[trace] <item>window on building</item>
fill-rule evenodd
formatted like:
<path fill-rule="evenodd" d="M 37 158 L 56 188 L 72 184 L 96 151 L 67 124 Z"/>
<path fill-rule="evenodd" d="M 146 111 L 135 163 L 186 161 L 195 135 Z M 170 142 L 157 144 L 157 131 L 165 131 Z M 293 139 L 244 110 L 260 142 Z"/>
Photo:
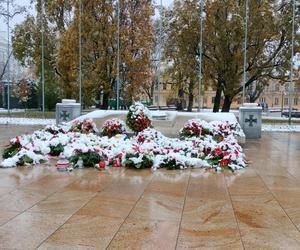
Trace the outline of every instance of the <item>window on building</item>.
<path fill-rule="evenodd" d="M 266 102 L 266 98 L 265 97 L 261 97 L 260 100 L 261 103 L 265 103 Z"/>
<path fill-rule="evenodd" d="M 288 99 L 289 98 L 284 98 L 284 105 L 288 105 L 289 104 Z"/>
<path fill-rule="evenodd" d="M 275 97 L 274 103 L 275 105 L 279 105 L 279 98 Z"/>
<path fill-rule="evenodd" d="M 285 84 L 285 90 L 288 91 L 289 91 L 289 84 Z"/>
<path fill-rule="evenodd" d="M 298 98 L 294 98 L 294 105 L 298 105 Z"/>

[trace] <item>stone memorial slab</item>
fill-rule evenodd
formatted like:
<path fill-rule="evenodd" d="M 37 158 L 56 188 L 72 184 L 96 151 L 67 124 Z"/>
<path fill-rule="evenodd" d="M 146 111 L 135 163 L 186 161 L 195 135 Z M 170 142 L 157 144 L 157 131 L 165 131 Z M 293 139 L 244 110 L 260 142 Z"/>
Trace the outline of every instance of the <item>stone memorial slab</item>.
<path fill-rule="evenodd" d="M 242 128 L 246 136 L 246 138 L 251 139 L 256 139 L 261 138 L 262 115 L 262 108 L 258 106 L 254 103 L 248 103 L 250 104 L 245 103 L 239 110 L 239 121 Z"/>
<path fill-rule="evenodd" d="M 64 99 L 63 98 L 62 103 L 57 103 L 56 106 L 56 123 L 59 124 L 71 121 L 80 116 L 80 112 L 81 106 L 80 108 L 80 103 L 76 103 L 76 100 L 68 99 Z"/>

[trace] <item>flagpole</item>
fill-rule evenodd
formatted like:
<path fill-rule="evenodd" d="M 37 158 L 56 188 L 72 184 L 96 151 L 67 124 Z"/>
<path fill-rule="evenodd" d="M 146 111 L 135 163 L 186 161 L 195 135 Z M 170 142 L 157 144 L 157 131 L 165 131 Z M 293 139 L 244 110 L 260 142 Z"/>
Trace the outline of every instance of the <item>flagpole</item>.
<path fill-rule="evenodd" d="M 248 24 L 249 6 L 249 0 L 246 0 L 246 5 L 245 22 L 245 29 L 244 46 L 244 57 L 243 74 L 243 83 L 242 98 L 242 102 L 244 105 L 245 99 L 245 87 L 247 79 L 246 73 L 247 55 L 247 48 L 248 30 Z"/>
<path fill-rule="evenodd" d="M 199 71 L 198 88 L 198 110 L 196 111 L 200 112 L 200 99 L 201 95 L 202 81 L 202 59 L 203 35 L 203 2 L 204 1 L 200 0 L 200 34 L 199 51 Z"/>

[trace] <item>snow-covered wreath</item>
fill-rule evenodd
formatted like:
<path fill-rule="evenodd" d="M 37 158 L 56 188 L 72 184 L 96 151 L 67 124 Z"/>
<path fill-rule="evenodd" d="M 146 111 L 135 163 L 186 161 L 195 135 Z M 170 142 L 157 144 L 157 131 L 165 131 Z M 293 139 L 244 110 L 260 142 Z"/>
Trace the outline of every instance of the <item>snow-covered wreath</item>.
<path fill-rule="evenodd" d="M 21 135 L 10 140 L 3 153 L 2 167 L 10 167 L 39 164 L 47 161 L 53 157 L 67 158 L 74 166 L 91 167 L 98 166 L 102 168 L 115 167 L 124 167 L 141 169 L 146 168 L 156 169 L 161 168 L 173 169 L 202 168 L 220 170 L 224 169 L 237 170 L 246 167 L 245 155 L 242 148 L 235 137 L 242 135 L 243 133 L 238 123 L 220 122 L 206 122 L 202 120 L 191 120 L 186 123 L 179 133 L 179 138 L 170 138 L 165 136 L 160 132 L 151 127 L 151 121 L 147 109 L 140 103 L 136 103 L 130 107 L 126 122 L 127 126 L 136 133 L 131 137 L 127 135 L 124 122 L 117 119 L 107 120 L 99 133 L 94 122 L 88 119 L 74 121 L 73 123 L 60 126 L 49 126 L 30 135 Z"/>

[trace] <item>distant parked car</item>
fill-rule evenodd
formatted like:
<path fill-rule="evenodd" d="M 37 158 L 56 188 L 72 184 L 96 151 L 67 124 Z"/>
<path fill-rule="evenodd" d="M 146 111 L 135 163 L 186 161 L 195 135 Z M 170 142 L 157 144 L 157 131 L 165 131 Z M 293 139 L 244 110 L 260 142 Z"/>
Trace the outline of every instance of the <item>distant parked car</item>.
<path fill-rule="evenodd" d="M 300 118 L 300 111 L 292 110 L 291 115 L 291 117 L 296 118 Z M 289 117 L 289 111 L 286 111 L 286 110 L 282 112 L 282 115 L 286 117 Z"/>

